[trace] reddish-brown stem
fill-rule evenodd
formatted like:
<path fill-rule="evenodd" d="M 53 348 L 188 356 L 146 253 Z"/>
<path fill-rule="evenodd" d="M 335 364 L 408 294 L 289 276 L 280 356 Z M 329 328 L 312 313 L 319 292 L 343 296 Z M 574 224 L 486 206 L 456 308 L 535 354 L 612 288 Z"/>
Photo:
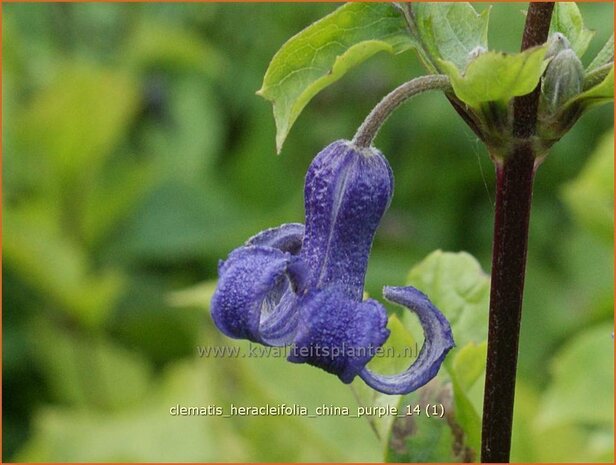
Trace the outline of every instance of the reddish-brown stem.
<path fill-rule="evenodd" d="M 537 156 L 531 140 L 536 131 L 537 113 L 540 89 L 538 85 L 532 93 L 514 99 L 513 143 L 510 152 L 496 156 L 497 183 L 493 249 L 487 360 L 482 431 L 482 445 L 481 462 L 509 462 L 519 338 L 532 193 L 532 186 Z M 554 3 L 531 3 L 527 15 L 522 44 L 522 50 L 544 43 L 547 38 Z"/>

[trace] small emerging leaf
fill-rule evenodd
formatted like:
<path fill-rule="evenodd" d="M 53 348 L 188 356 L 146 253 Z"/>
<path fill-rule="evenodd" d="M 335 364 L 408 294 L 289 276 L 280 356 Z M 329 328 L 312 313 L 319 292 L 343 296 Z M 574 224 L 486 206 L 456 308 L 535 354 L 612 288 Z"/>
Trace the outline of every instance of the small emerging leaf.
<path fill-rule="evenodd" d="M 552 19 L 551 28 L 552 32 L 559 32 L 565 35 L 578 57 L 582 57 L 586 50 L 595 32 L 588 29 L 584 26 L 583 19 L 578 7 L 575 2 L 556 2 L 554 8 Z"/>
<path fill-rule="evenodd" d="M 463 70 L 468 63 L 471 52 L 479 47 L 487 50 L 487 40 L 489 16 L 489 8 L 478 14 L 470 3 L 455 3 L 422 2 L 412 5 L 419 41 L 425 48 L 434 64 L 438 66 L 438 59 L 452 62 L 458 69 Z"/>
<path fill-rule="evenodd" d="M 514 97 L 530 93 L 537 85 L 546 65 L 544 58 L 546 47 L 540 46 L 515 54 L 507 54 L 492 51 L 481 54 L 469 64 L 462 75 L 454 63 L 446 61 L 441 61 L 444 71 L 449 75 L 456 96 L 472 107 L 479 108 L 482 103 L 491 102 L 497 102 L 505 104 Z"/>
<path fill-rule="evenodd" d="M 359 64 L 380 51 L 399 53 L 412 46 L 403 18 L 391 3 L 348 3 L 311 25 L 287 41 L 273 58 L 265 75 L 262 88 L 256 93 L 272 102 L 277 131 L 276 140 L 278 153 L 290 129 L 305 106 L 321 90 L 338 80 L 351 68 Z"/>

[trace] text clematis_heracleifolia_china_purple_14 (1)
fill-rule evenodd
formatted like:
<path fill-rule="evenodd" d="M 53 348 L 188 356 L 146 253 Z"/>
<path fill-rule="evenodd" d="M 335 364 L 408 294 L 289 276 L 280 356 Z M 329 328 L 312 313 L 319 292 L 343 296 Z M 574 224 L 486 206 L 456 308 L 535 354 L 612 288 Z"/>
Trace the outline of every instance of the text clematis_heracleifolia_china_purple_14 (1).
<path fill-rule="evenodd" d="M 425 335 L 423 345 L 417 358 L 407 370 L 395 375 L 381 375 L 365 367 L 388 338 L 387 314 L 383 305 L 372 299 L 363 300 L 365 277 L 369 255 L 376 230 L 393 197 L 393 175 L 390 165 L 382 153 L 373 147 L 359 147 L 350 141 L 340 140 L 330 144 L 317 155 L 309 167 L 305 181 L 305 225 L 294 223 L 266 230 L 249 239 L 244 245 L 232 251 L 226 260 L 219 263 L 219 281 L 211 302 L 211 311 L 214 323 L 224 335 L 270 346 L 289 346 L 288 361 L 314 365 L 336 375 L 346 384 L 358 376 L 374 389 L 387 394 L 403 394 L 411 392 L 424 385 L 436 375 L 447 353 L 454 345 L 450 325 L 444 316 L 423 293 L 411 286 L 384 288 L 383 294 L 387 300 L 406 307 L 417 315 Z"/>

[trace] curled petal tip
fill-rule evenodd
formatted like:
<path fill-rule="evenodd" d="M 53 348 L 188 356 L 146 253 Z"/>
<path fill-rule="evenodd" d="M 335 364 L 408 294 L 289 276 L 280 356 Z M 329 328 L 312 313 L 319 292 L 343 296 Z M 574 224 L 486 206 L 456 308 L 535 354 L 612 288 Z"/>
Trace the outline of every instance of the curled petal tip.
<path fill-rule="evenodd" d="M 384 296 L 390 301 L 405 306 L 418 316 L 425 334 L 424 343 L 417 359 L 406 371 L 396 375 L 382 375 L 374 373 L 365 367 L 361 370 L 360 376 L 370 387 L 387 394 L 406 394 L 415 390 L 429 382 L 438 372 L 446 355 L 455 345 L 449 323 L 442 313 L 432 304 L 425 294 L 413 287 L 407 286 L 405 287 L 384 287 Z"/>

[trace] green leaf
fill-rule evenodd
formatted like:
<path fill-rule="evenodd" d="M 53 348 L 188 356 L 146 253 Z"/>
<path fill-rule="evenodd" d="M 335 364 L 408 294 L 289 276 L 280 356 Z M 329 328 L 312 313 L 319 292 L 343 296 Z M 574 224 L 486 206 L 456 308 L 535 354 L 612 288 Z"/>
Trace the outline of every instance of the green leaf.
<path fill-rule="evenodd" d="M 468 391 L 485 371 L 486 366 L 487 342 L 485 341 L 477 345 L 475 342 L 470 342 L 465 346 L 460 349 L 453 360 L 452 369 L 456 374 L 456 378 L 463 390 Z"/>
<path fill-rule="evenodd" d="M 608 63 L 604 64 L 587 73 L 585 73 L 582 90 L 589 90 L 603 82 L 613 68 L 614 65 L 612 61 Z"/>
<path fill-rule="evenodd" d="M 614 463 L 614 449 L 613 428 L 591 429 L 582 426 L 569 424 L 560 425 L 535 433 L 533 438 L 537 457 L 529 463 Z"/>
<path fill-rule="evenodd" d="M 514 410 L 513 413 L 513 423 L 517 426 L 512 430 L 511 447 L 511 463 L 517 463 L 521 462 L 532 463 L 536 462 L 534 446 L 537 442 L 534 421 L 536 417 L 538 408 L 540 404 L 538 395 L 533 386 L 527 384 L 521 376 L 516 381 Z"/>
<path fill-rule="evenodd" d="M 464 432 L 463 439 L 458 437 L 458 441 L 464 444 L 467 454 L 472 454 L 472 456 L 477 456 L 481 445 L 481 419 L 475 408 L 469 398 L 467 394 L 453 375 L 452 382 L 455 411 L 455 418 L 460 428 Z"/>
<path fill-rule="evenodd" d="M 466 460 L 472 460 L 478 452 L 480 445 L 480 418 L 477 408 L 470 399 L 469 392 L 484 373 L 486 348 L 489 289 L 489 277 L 482 271 L 478 262 L 467 253 L 445 253 L 437 250 L 410 271 L 407 283 L 418 288 L 427 294 L 432 301 L 444 314 L 450 322 L 457 347 L 452 350 L 445 360 L 445 366 L 451 380 L 453 395 L 448 418 L 457 425 L 452 434 L 456 444 L 457 455 L 461 455 Z M 418 419 L 417 429 L 426 428 L 426 434 L 437 434 L 433 429 L 434 425 L 427 419 Z M 447 373 L 439 373 L 438 379 L 443 379 Z M 443 460 L 442 457 L 430 457 L 436 460 Z M 395 425 L 392 434 L 396 432 Z"/>
<path fill-rule="evenodd" d="M 447 368 L 451 378 L 453 387 L 455 411 L 455 417 L 457 421 L 466 435 L 466 444 L 469 449 L 475 451 L 479 451 L 480 447 L 480 442 L 481 420 L 476 407 L 471 401 L 468 394 L 471 389 L 485 372 L 486 364 L 487 342 L 485 341 L 480 344 L 474 342 L 470 342 L 456 353 L 452 363 L 447 363 Z"/>
<path fill-rule="evenodd" d="M 481 267 L 474 257 L 465 252 L 455 253 L 439 251 L 434 252 L 411 270 L 406 282 L 426 293 L 436 307 L 440 309 L 447 318 L 451 325 L 456 346 L 462 348 L 472 341 L 478 344 L 487 339 L 487 322 L 490 278 L 482 271 Z"/>
<path fill-rule="evenodd" d="M 463 70 L 469 62 L 470 53 L 478 47 L 487 49 L 489 15 L 490 9 L 486 9 L 479 15 L 470 3 L 455 3 L 421 2 L 412 5 L 412 9 L 417 31 L 419 42 L 425 49 L 432 62 L 438 67 L 439 60 L 452 62 L 459 70 Z"/>
<path fill-rule="evenodd" d="M 561 424 L 577 424 L 614 426 L 614 379 L 613 375 L 614 357 L 613 325 L 610 323 L 601 325 L 585 331 L 568 342 L 555 357 L 552 366 L 553 379 L 544 396 L 541 403 L 544 407 L 538 418 L 539 425 L 546 427 Z"/>
<path fill-rule="evenodd" d="M 256 93 L 272 102 L 277 131 L 276 140 L 278 153 L 290 129 L 307 103 L 319 92 L 342 77 L 347 71 L 380 51 L 399 53 L 411 47 L 411 41 L 402 17 L 391 3 L 353 3 L 346 4 L 308 27 L 287 41 L 273 58 L 265 75 L 262 88 Z"/>
<path fill-rule="evenodd" d="M 511 98 L 530 93 L 537 85 L 545 69 L 544 57 L 546 50 L 545 46 L 533 48 L 517 54 L 507 54 L 491 51 L 482 54 L 470 62 L 463 74 L 451 61 L 440 61 L 444 71 L 450 76 L 455 95 L 469 105 L 476 108 L 487 102 L 497 102 L 505 106 Z"/>
<path fill-rule="evenodd" d="M 550 122 L 546 125 L 547 130 L 544 139 L 550 139 L 557 140 L 586 112 L 594 107 L 613 101 L 614 95 L 614 69 L 613 64 L 609 67 L 609 71 L 602 81 L 585 91 L 571 98 L 562 105 L 560 111 L 555 114 Z M 604 75 L 605 69 L 599 68 L 586 75 L 584 86 L 592 85 L 593 81 L 600 79 Z"/>
<path fill-rule="evenodd" d="M 614 133 L 610 132 L 603 137 L 594 152 L 577 178 L 564 186 L 562 193 L 565 201 L 576 219 L 608 244 L 613 244 L 614 222 L 614 179 L 613 175 L 614 167 Z"/>
<path fill-rule="evenodd" d="M 603 47 L 598 53 L 593 60 L 589 65 L 586 70 L 587 74 L 588 73 L 606 64 L 614 61 L 614 35 L 612 34 Z"/>
<path fill-rule="evenodd" d="M 576 2 L 556 2 L 554 8 L 551 25 L 551 32 L 559 32 L 566 36 L 570 43 L 572 49 L 574 50 L 578 57 L 582 57 L 587 49 L 591 39 L 594 35 L 594 31 L 587 29 L 584 25 L 583 19 Z"/>

